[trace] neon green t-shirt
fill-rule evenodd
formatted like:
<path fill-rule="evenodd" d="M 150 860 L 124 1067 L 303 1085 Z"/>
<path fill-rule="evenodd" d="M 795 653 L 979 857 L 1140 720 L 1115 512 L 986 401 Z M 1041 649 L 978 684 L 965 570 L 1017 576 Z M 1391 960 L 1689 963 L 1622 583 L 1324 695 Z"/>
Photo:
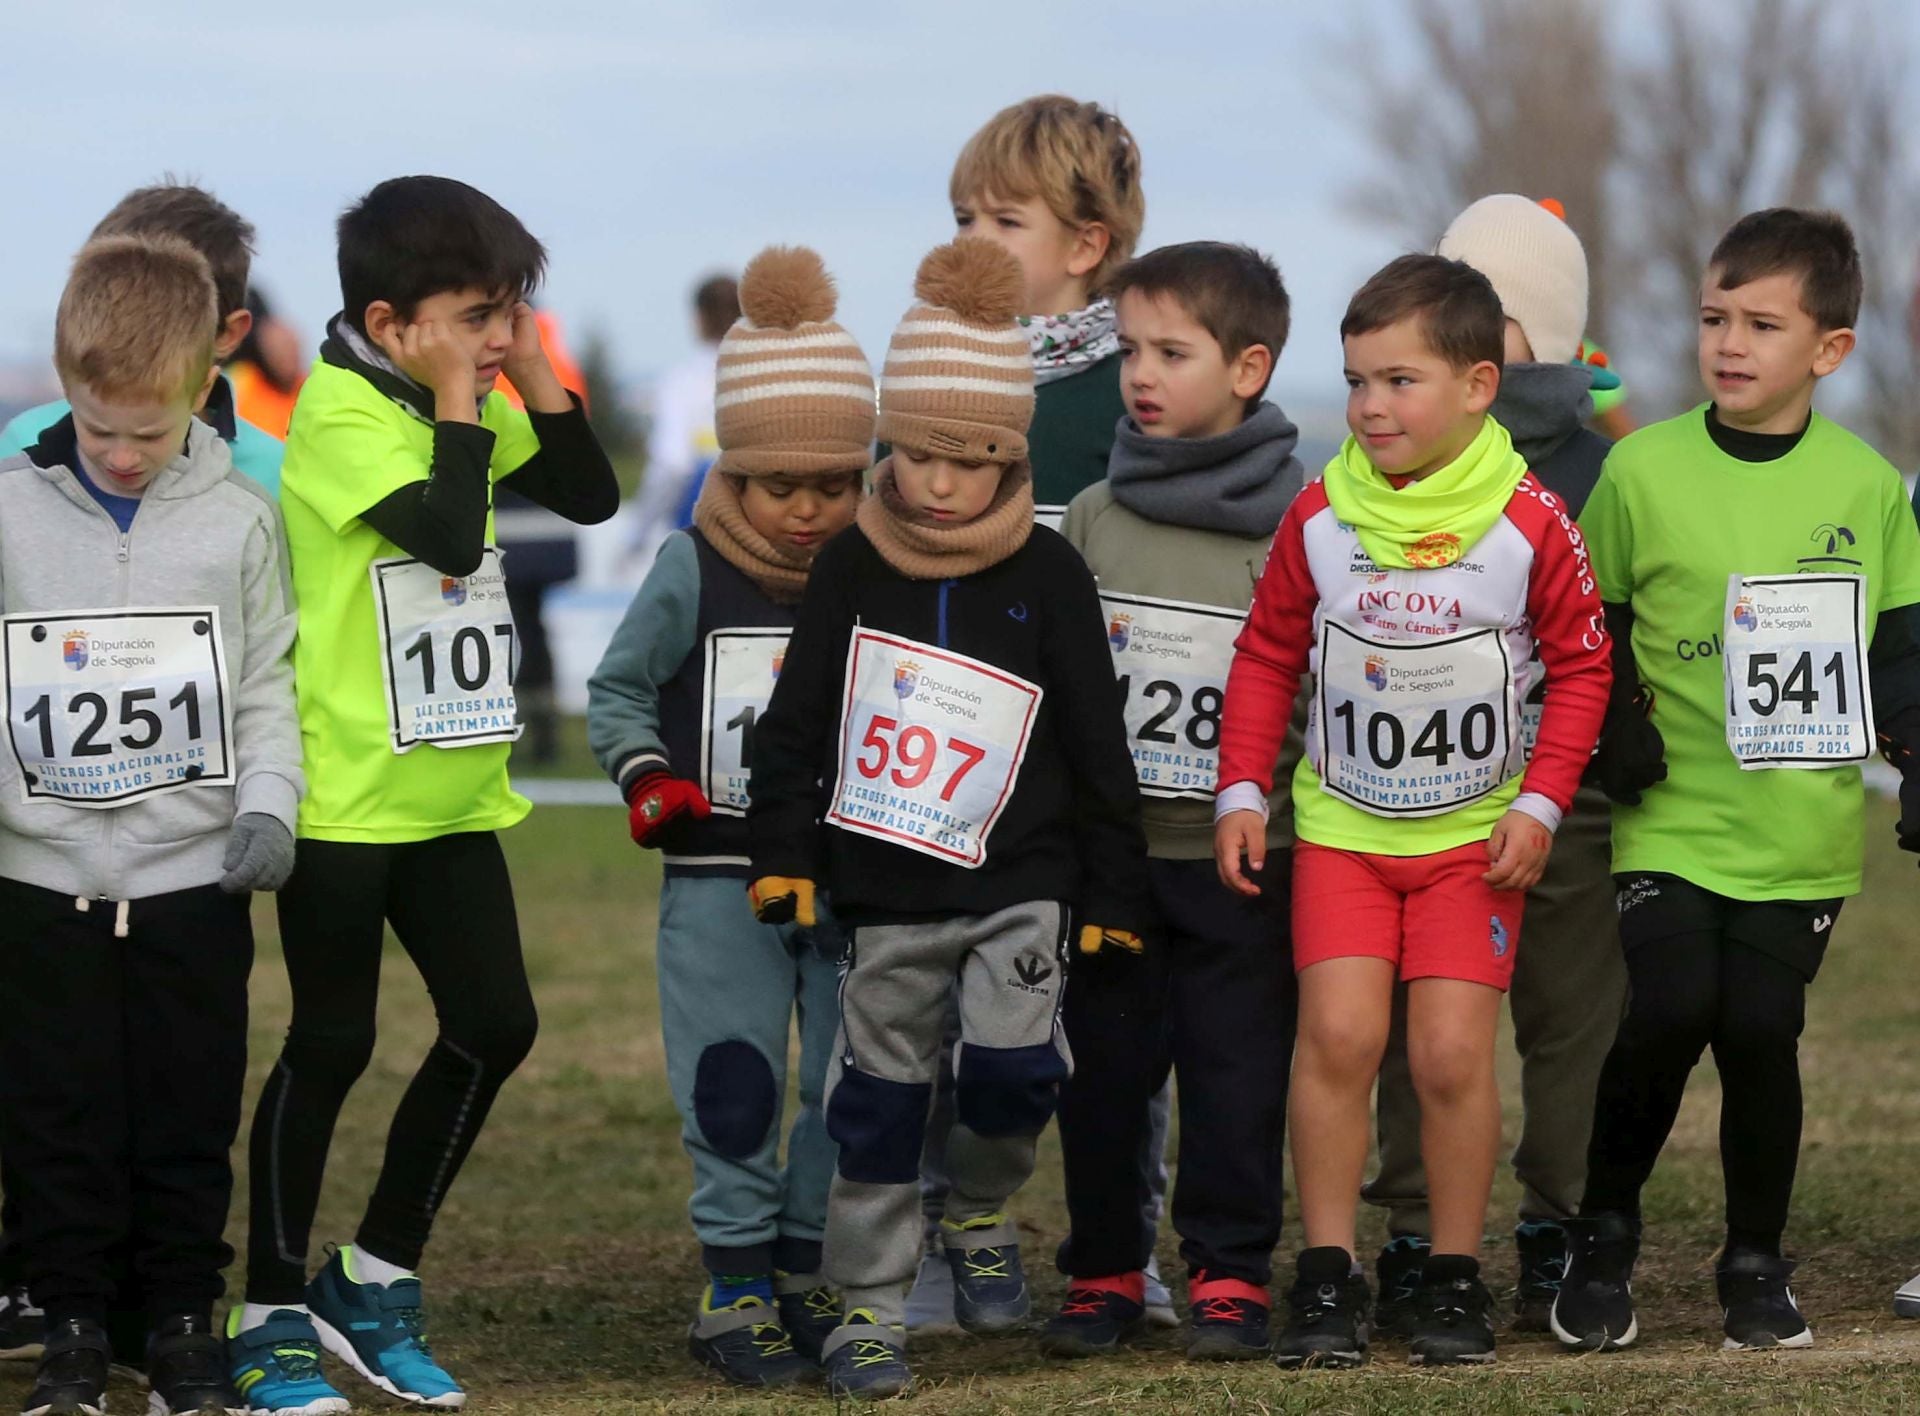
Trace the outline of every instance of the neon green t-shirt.
<path fill-rule="evenodd" d="M 359 517 L 394 491 L 428 478 L 434 426 L 394 401 L 357 373 L 319 361 L 299 394 L 286 448 L 281 494 L 299 622 L 294 658 L 308 792 L 299 812 L 299 836 L 323 840 L 392 844 L 510 826 L 525 817 L 531 805 L 508 787 L 508 743 L 496 742 L 453 748 L 420 745 L 401 755 L 393 749 L 370 567 L 375 560 L 404 557 L 405 553 Z M 496 436 L 488 471 L 494 483 L 522 465 L 539 449 L 529 419 L 496 391 L 485 400 L 479 422 Z M 486 540 L 493 542 L 493 518 L 489 511 Z"/>
<path fill-rule="evenodd" d="M 1857 893 L 1861 887 L 1864 806 L 1859 767 L 1742 771 L 1727 744 L 1722 632 L 1730 575 L 1857 574 L 1866 578 L 1865 623 L 1869 643 L 1879 612 L 1920 601 L 1920 534 L 1897 471 L 1861 440 L 1817 413 L 1794 451 L 1772 462 L 1747 463 L 1720 450 L 1707 431 L 1705 406 L 1641 430 L 1615 445 L 1580 519 L 1603 601 L 1630 605 L 1635 615 L 1632 644 L 1639 677 L 1655 691 L 1654 721 L 1664 737 L 1669 778 L 1645 792 L 1640 807 L 1613 807 L 1614 870 L 1666 872 L 1733 899 L 1815 900 Z"/>

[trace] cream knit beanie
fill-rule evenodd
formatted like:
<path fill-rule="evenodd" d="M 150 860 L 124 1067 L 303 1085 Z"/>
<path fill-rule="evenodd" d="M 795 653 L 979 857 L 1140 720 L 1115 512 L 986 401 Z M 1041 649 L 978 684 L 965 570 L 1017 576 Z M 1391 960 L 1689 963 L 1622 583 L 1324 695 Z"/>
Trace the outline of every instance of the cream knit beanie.
<path fill-rule="evenodd" d="M 1583 246 L 1558 209 L 1513 193 L 1487 196 L 1471 204 L 1451 224 L 1437 246 L 1437 254 L 1469 264 L 1490 280 L 1507 316 L 1519 324 L 1540 363 L 1565 363 L 1574 359 L 1585 331 L 1588 303 L 1588 269 Z"/>

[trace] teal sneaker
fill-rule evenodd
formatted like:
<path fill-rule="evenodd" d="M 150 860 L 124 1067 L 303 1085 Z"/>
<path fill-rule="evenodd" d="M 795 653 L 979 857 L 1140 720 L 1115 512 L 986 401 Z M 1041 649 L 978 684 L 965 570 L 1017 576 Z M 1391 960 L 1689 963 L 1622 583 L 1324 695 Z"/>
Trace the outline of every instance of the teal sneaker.
<path fill-rule="evenodd" d="M 241 1307 L 235 1306 L 228 1315 L 226 1335 L 228 1361 L 232 1384 L 250 1411 L 275 1416 L 333 1416 L 350 1411 L 350 1403 L 325 1379 L 320 1366 L 321 1343 L 312 1321 L 304 1314 L 288 1309 L 275 1310 L 264 1323 L 240 1332 Z"/>
<path fill-rule="evenodd" d="M 405 1402 L 437 1409 L 457 1409 L 465 1403 L 465 1392 L 435 1361 L 424 1336 L 421 1282 L 411 1277 L 386 1285 L 358 1282 L 348 1272 L 348 1250 L 336 1250 L 307 1286 L 307 1301 L 322 1345 L 376 1387 Z"/>

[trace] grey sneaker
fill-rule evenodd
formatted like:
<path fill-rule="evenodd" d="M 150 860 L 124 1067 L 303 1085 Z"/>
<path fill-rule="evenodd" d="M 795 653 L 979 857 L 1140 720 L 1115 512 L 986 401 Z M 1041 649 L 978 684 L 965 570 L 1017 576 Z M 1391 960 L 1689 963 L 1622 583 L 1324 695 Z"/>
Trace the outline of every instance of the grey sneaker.
<path fill-rule="evenodd" d="M 1180 1320 L 1175 1310 L 1171 1293 L 1160 1276 L 1157 1254 L 1149 1257 L 1144 1270 L 1145 1282 L 1144 1292 L 1145 1320 L 1147 1327 L 1172 1330 L 1179 1327 Z"/>
<path fill-rule="evenodd" d="M 905 1307 L 905 1327 L 908 1332 L 917 1336 L 958 1336 L 964 1332 L 955 1318 L 955 1294 L 953 1274 L 937 1236 L 932 1239 L 924 1253 Z"/>
<path fill-rule="evenodd" d="M 1896 1291 L 1893 1302 L 1893 1308 L 1896 1315 L 1905 1318 L 1920 1318 L 1920 1274 L 1917 1275 Z"/>

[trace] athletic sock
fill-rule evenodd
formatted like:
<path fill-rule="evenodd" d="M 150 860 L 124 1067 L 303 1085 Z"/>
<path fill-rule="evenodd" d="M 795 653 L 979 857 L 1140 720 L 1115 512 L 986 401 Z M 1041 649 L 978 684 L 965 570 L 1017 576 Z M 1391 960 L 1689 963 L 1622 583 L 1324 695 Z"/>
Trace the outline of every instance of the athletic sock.
<path fill-rule="evenodd" d="M 348 1278 L 357 1283 L 387 1286 L 397 1281 L 418 1276 L 412 1270 L 377 1257 L 358 1245 L 348 1245 L 341 1250 L 345 1270 Z"/>
<path fill-rule="evenodd" d="M 708 1307 L 715 1311 L 723 1309 L 746 1297 L 753 1297 L 770 1306 L 774 1304 L 774 1285 L 772 1276 L 767 1274 L 749 1275 L 733 1275 L 711 1274 Z"/>
<path fill-rule="evenodd" d="M 239 1309 L 239 1317 L 232 1330 L 237 1334 L 262 1326 L 277 1312 L 290 1311 L 311 1318 L 310 1310 L 305 1303 L 278 1303 L 264 1304 L 244 1302 Z"/>

